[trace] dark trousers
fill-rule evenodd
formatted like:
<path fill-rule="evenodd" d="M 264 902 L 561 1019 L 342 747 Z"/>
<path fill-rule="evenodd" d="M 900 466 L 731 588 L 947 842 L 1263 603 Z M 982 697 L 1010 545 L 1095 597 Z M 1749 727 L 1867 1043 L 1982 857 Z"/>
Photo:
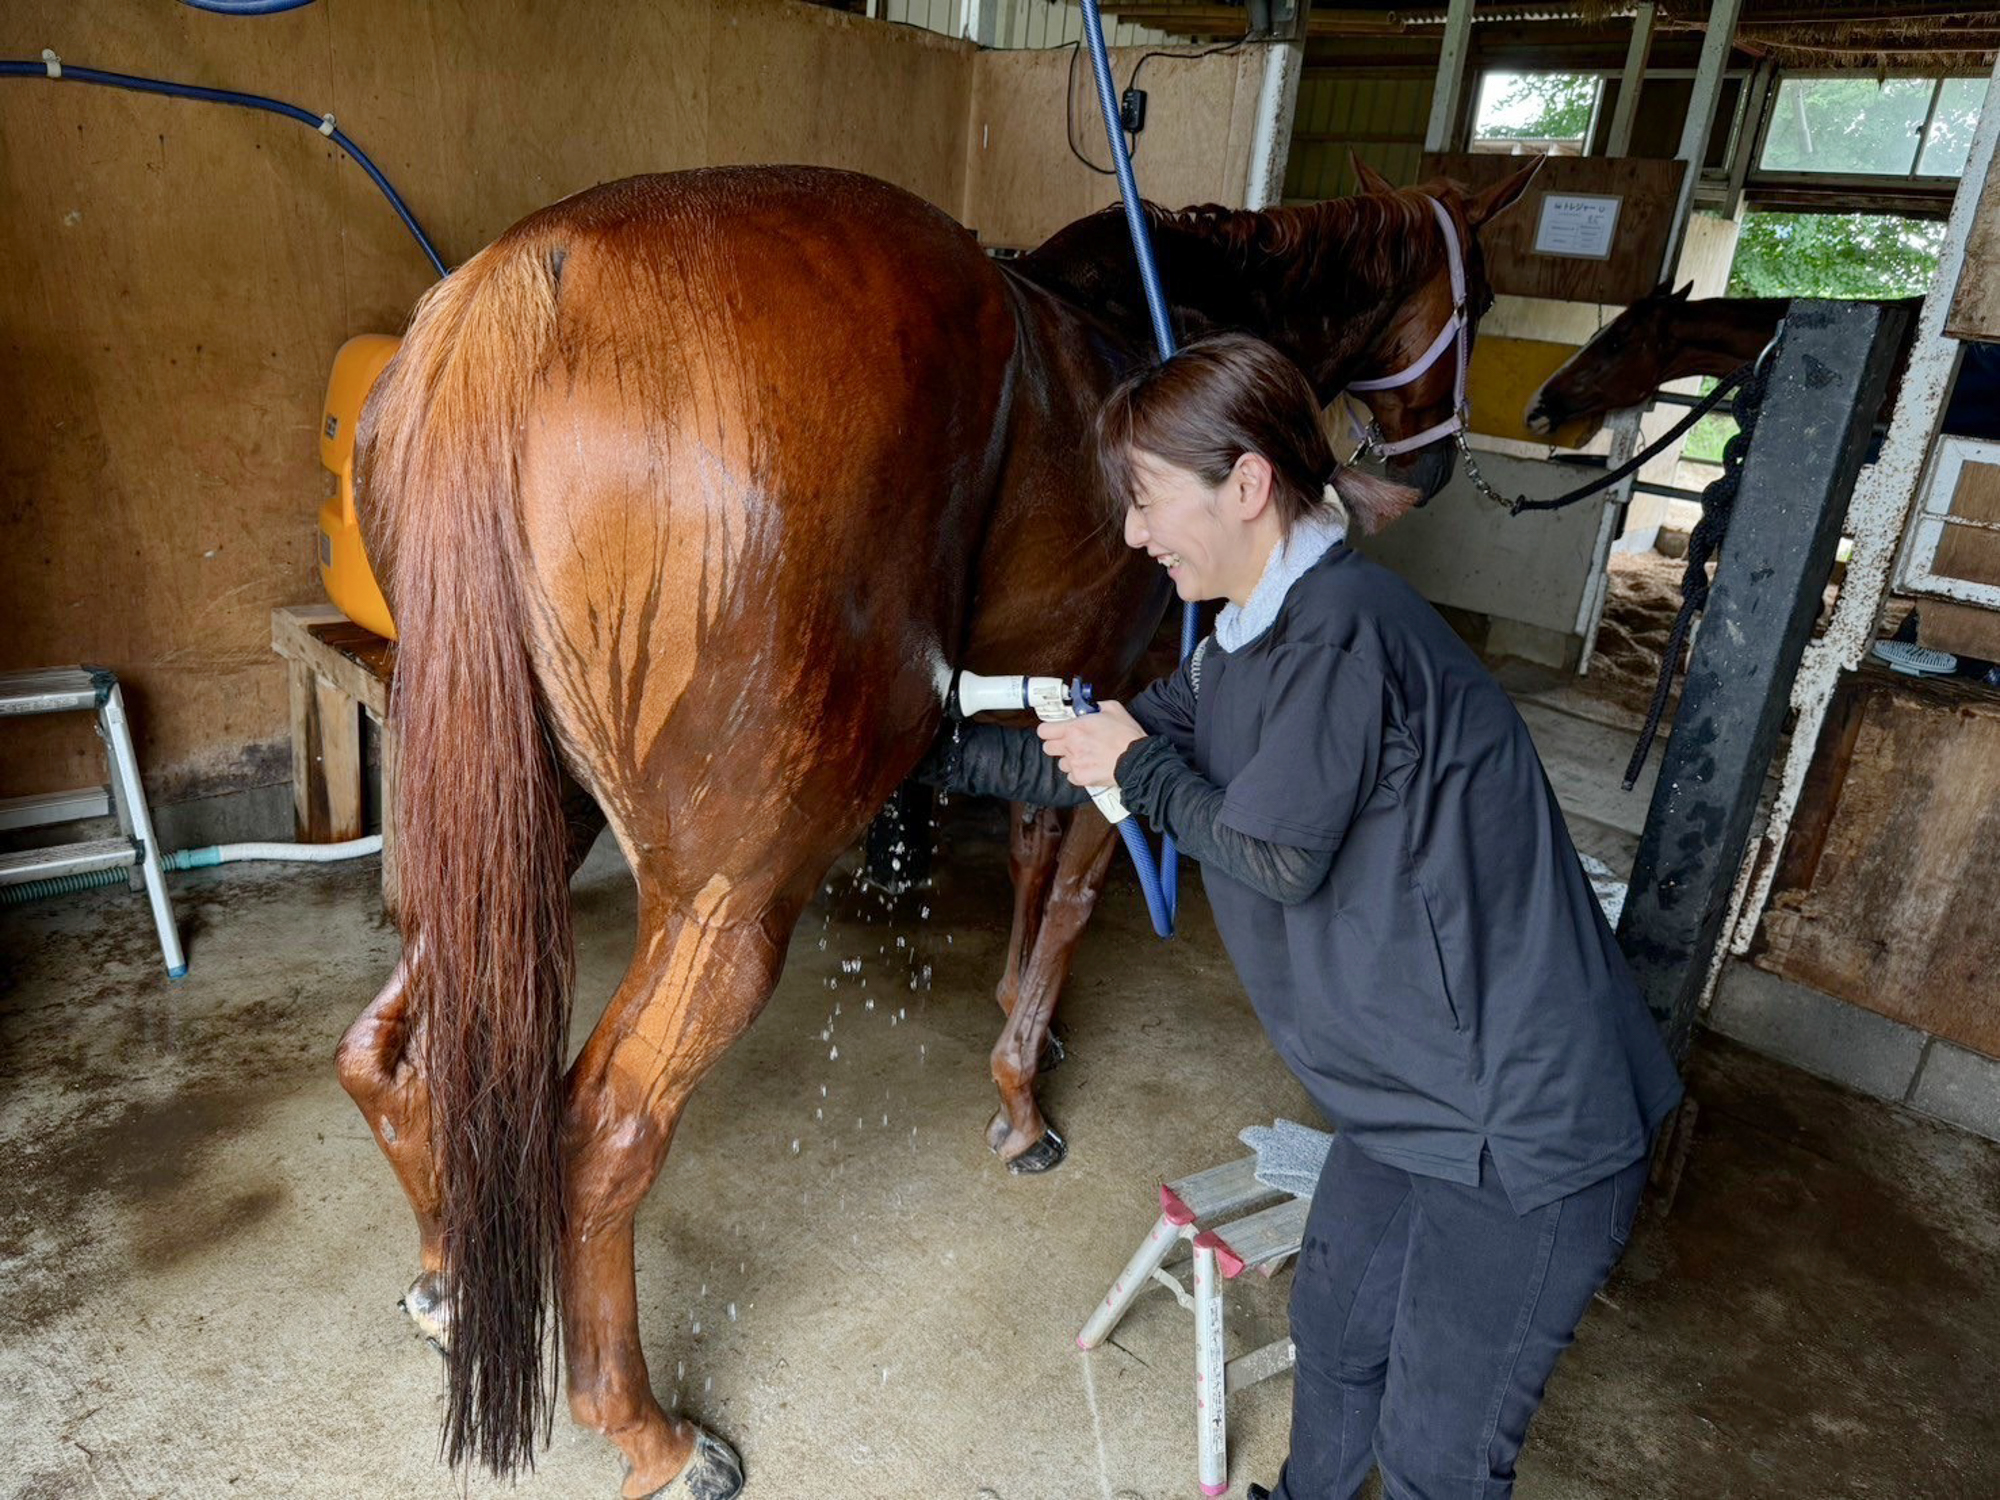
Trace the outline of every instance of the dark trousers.
<path fill-rule="evenodd" d="M 1625 1246 L 1646 1174 L 1646 1159 L 1542 1208 L 1517 1217 L 1487 1157 L 1476 1188 L 1385 1167 L 1336 1136 L 1314 1198 L 1296 1271 L 1290 1317 L 1297 1358 L 1290 1455 L 1272 1500 L 1352 1500 L 1372 1467 L 1381 1466 L 1385 1500 L 1504 1500 L 1512 1495 L 1515 1460 L 1554 1365 Z"/>

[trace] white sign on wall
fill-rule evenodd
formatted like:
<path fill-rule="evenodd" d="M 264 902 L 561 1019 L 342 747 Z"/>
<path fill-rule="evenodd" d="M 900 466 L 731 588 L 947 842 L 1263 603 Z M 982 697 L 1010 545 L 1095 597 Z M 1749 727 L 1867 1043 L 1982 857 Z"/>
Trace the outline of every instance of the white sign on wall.
<path fill-rule="evenodd" d="M 1546 194 L 1542 199 L 1533 248 L 1538 253 L 1573 258 L 1607 260 L 1610 255 L 1622 200 L 1616 195 Z"/>

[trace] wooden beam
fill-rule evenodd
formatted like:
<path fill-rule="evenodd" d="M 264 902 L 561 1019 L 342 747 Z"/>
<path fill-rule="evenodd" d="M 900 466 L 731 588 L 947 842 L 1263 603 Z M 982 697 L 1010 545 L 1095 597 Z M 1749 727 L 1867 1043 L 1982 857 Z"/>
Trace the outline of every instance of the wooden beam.
<path fill-rule="evenodd" d="M 1654 0 L 1641 0 L 1633 18 L 1632 32 L 1621 75 L 1618 97 L 1606 145 L 1606 154 L 1613 157 L 1627 155 L 1650 51 L 1657 7 Z"/>
<path fill-rule="evenodd" d="M 1743 0 L 1713 0 L 1676 158 L 1688 164 L 1679 187 L 1673 219 L 1659 273 L 1662 279 L 1670 279 L 1676 270 L 1720 95 L 1731 43 Z"/>
<path fill-rule="evenodd" d="M 1438 63 L 1430 116 L 1425 138 L 1425 149 L 1430 152 L 1446 152 L 1457 144 L 1453 139 L 1464 89 L 1467 58 L 1470 50 L 1473 0 L 1452 0 Z"/>

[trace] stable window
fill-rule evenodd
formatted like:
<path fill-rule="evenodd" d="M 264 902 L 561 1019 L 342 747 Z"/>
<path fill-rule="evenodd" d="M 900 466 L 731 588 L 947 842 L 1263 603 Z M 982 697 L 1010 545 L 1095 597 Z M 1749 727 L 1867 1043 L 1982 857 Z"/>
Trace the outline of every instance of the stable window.
<path fill-rule="evenodd" d="M 1482 75 L 1470 149 L 1479 153 L 1518 154 L 1534 153 L 1570 156 L 1584 156 L 1602 95 L 1602 78 L 1594 74 L 1491 72 Z"/>
<path fill-rule="evenodd" d="M 1986 80 L 1982 78 L 1865 77 L 1849 76 L 1788 77 L 1779 82 L 1758 164 L 1759 173 L 1892 177 L 1952 177 L 1962 171 L 1977 122 Z"/>

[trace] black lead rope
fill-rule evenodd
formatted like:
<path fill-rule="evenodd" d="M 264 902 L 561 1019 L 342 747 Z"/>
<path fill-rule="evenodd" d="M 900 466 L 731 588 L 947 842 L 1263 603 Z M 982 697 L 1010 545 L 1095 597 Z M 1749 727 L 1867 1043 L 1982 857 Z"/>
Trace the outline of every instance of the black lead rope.
<path fill-rule="evenodd" d="M 1747 378 L 1757 363 L 1751 360 L 1720 380 L 1715 389 L 1697 403 L 1667 431 L 1627 462 L 1578 488 L 1554 498 L 1538 500 L 1522 495 L 1507 504 L 1511 516 L 1533 511 L 1551 511 L 1567 507 L 1613 486 L 1634 472 L 1687 431 Z"/>
<path fill-rule="evenodd" d="M 1690 534 L 1681 588 L 1682 602 L 1661 657 L 1660 672 L 1641 734 L 1624 774 L 1623 790 L 1632 790 L 1650 754 L 1695 616 L 1706 607 L 1710 588 L 1707 565 L 1723 545 L 1736 501 L 1743 460 L 1753 436 L 1763 393 L 1765 360 L 1777 340 L 1758 359 L 1734 372 L 1713 395 L 1741 382 L 1755 371 L 1756 378 L 1737 392 L 1731 412 L 1740 430 L 1725 443 L 1722 475 L 1703 490 L 1700 501 L 1702 515 Z"/>

